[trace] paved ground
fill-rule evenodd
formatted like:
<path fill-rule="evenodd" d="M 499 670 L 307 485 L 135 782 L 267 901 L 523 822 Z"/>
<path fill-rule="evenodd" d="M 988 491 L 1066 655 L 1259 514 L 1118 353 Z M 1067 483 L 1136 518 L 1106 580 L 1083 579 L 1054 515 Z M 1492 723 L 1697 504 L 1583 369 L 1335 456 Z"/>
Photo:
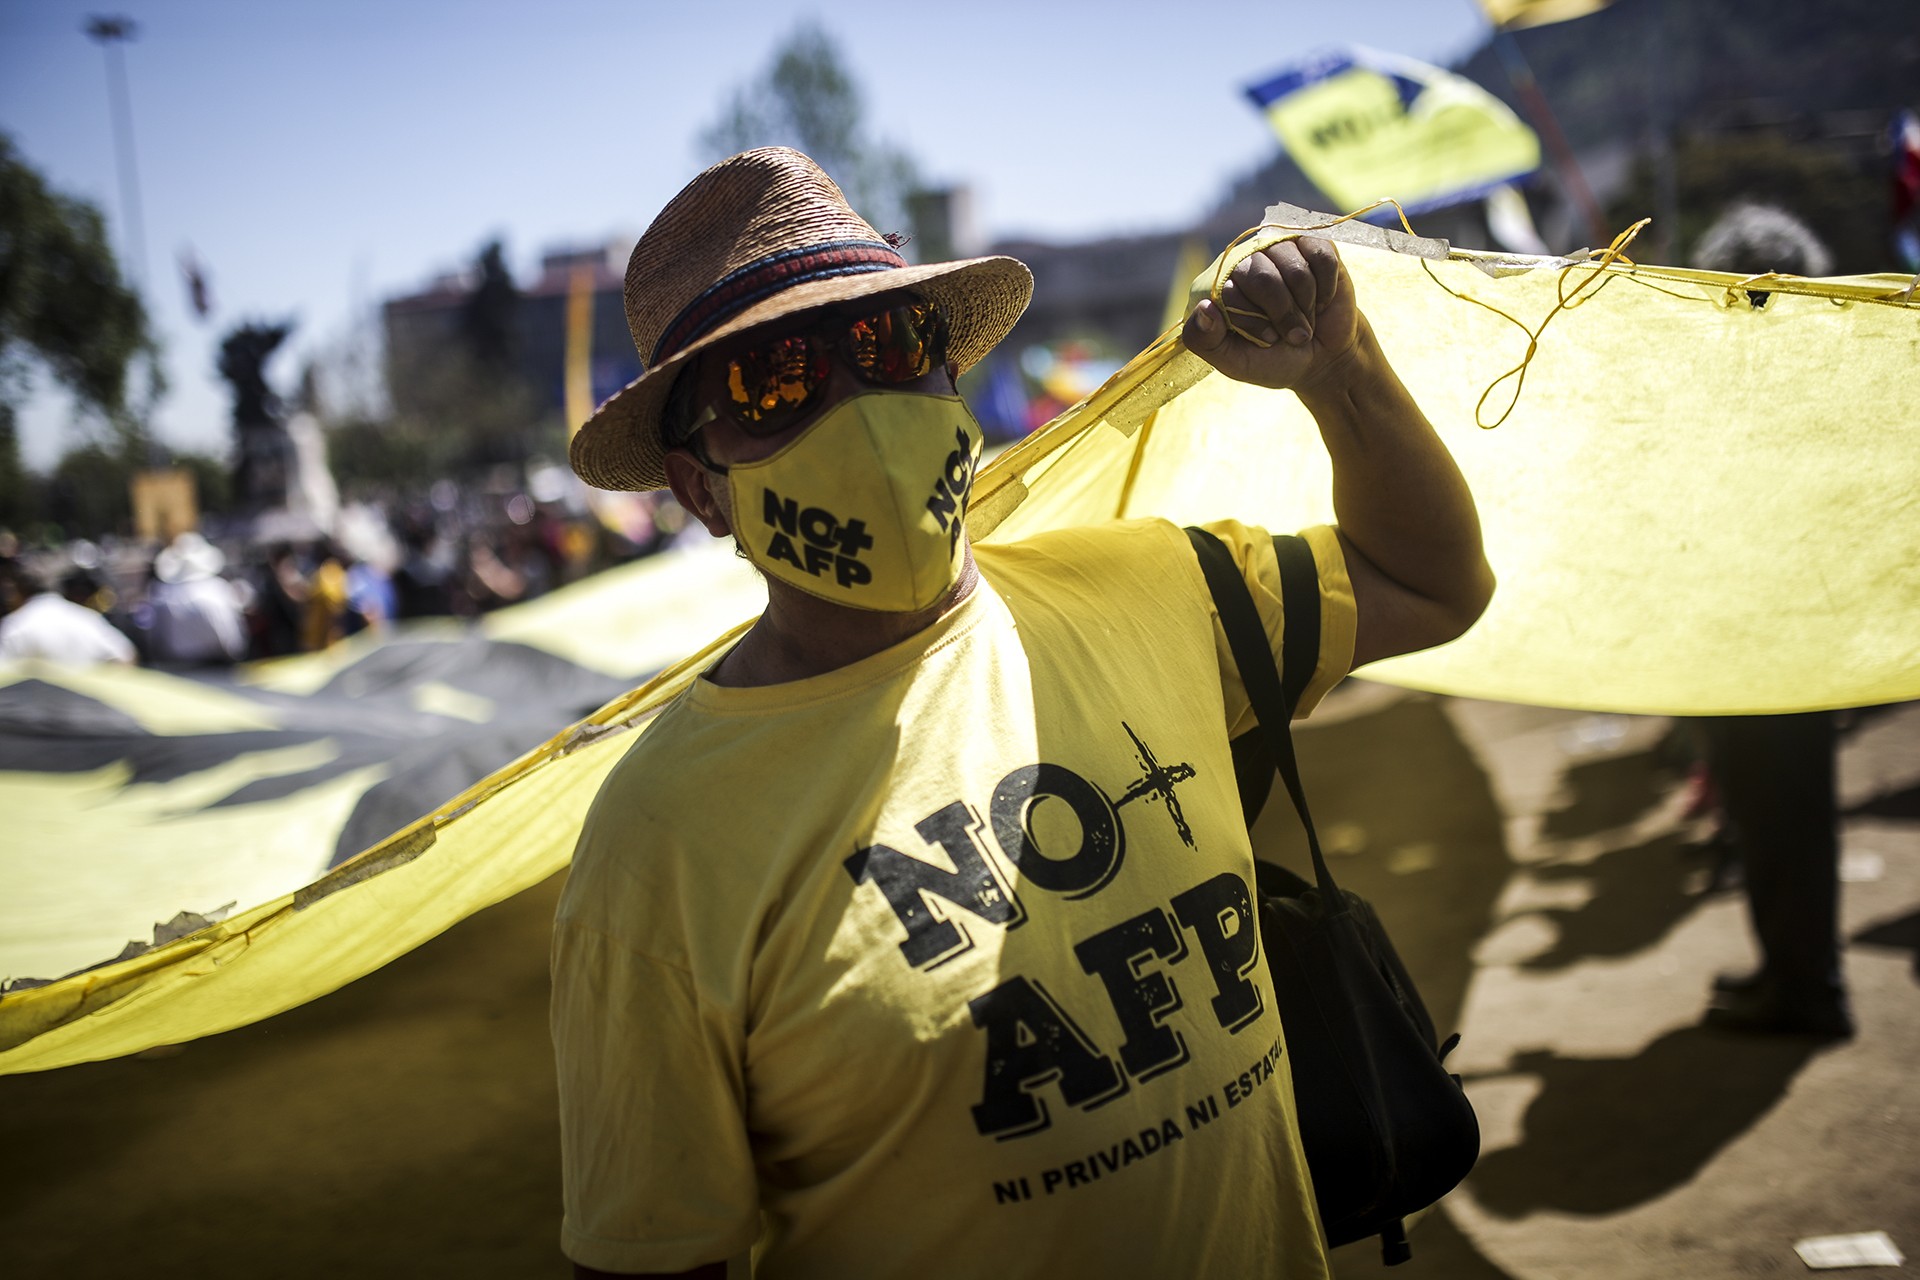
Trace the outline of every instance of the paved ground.
<path fill-rule="evenodd" d="M 1710 975 L 1752 959 L 1738 895 L 1701 896 L 1706 859 L 1689 844 L 1678 781 L 1656 750 L 1667 722 L 1425 698 L 1356 683 L 1339 693 L 1301 738 L 1307 784 L 1343 882 L 1375 899 L 1440 1023 L 1465 1033 L 1457 1058 L 1482 1119 L 1486 1150 L 1472 1179 L 1414 1232 L 1415 1260 L 1391 1275 L 1471 1280 L 1802 1275 L 1791 1242 L 1809 1235 L 1883 1229 L 1910 1255 L 1920 1251 L 1920 930 L 1920 704 L 1862 715 L 1842 747 L 1842 788 L 1854 881 L 1844 887 L 1847 963 L 1862 1034 L 1839 1048 L 1730 1038 L 1698 1029 Z M 556 1138 L 545 1026 L 545 940 L 558 880 L 479 916 L 371 978 L 299 1011 L 180 1051 L 0 1081 L 0 1274 L 24 1277 L 558 1276 Z M 1338 1252 L 1342 1280 L 1386 1274 L 1359 1244 Z M 1260 833 L 1275 850 L 1298 849 L 1285 813 L 1271 808 Z"/>

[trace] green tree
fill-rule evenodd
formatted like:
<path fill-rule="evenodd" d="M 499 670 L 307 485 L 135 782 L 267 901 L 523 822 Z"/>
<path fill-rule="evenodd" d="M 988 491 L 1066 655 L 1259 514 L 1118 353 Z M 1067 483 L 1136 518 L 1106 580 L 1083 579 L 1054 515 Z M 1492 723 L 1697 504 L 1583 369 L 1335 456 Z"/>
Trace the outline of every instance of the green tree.
<path fill-rule="evenodd" d="M 787 145 L 807 153 L 835 180 L 856 210 L 882 232 L 908 227 L 906 200 L 919 185 L 916 165 L 903 150 L 867 136 L 861 92 L 832 38 L 816 24 L 803 21 L 778 49 L 768 70 L 733 91 L 719 118 L 698 136 L 699 147 L 713 162 L 744 150 L 767 145 Z"/>
<path fill-rule="evenodd" d="M 43 513 L 68 535 L 93 535 L 127 527 L 131 521 L 131 482 L 138 465 L 126 450 L 91 441 L 63 454 L 47 483 Z"/>
<path fill-rule="evenodd" d="M 36 478 L 25 467 L 20 453 L 17 428 L 8 411 L 0 407 L 0 527 L 16 529 L 27 527 L 41 516 L 41 506 Z"/>
<path fill-rule="evenodd" d="M 330 422 L 327 429 L 328 453 L 331 468 L 344 494 L 356 495 L 385 490 L 406 491 L 424 487 L 447 473 L 452 452 L 435 447 L 435 440 L 415 418 L 374 419 L 357 416 Z"/>
<path fill-rule="evenodd" d="M 142 414 L 128 406 L 129 369 L 139 360 L 146 364 L 148 397 L 157 396 L 162 389 L 156 349 L 140 299 L 122 280 L 97 206 L 56 192 L 18 153 L 11 138 L 0 133 L 0 420 L 10 427 L 37 364 L 115 429 L 121 448 L 144 445 Z"/>
<path fill-rule="evenodd" d="M 196 498 L 201 514 L 224 514 L 232 508 L 232 472 L 224 460 L 211 454 L 194 452 L 174 453 L 173 465 L 190 471 L 194 478 Z"/>

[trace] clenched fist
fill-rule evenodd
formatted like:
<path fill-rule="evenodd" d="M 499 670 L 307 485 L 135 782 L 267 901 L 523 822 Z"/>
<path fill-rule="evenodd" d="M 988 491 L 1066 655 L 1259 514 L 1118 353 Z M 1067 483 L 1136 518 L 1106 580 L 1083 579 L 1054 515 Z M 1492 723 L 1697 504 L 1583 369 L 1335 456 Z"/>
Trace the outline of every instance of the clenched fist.
<path fill-rule="evenodd" d="M 1320 238 L 1297 237 L 1250 254 L 1233 268 L 1220 293 L 1227 315 L 1211 300 L 1203 300 L 1190 311 L 1182 336 L 1186 346 L 1232 379 L 1268 387 L 1303 390 L 1339 372 L 1349 361 L 1364 321 L 1356 303 L 1354 287 L 1332 242 Z M 1227 324 L 1229 315 L 1236 326 L 1255 341 L 1233 331 Z"/>

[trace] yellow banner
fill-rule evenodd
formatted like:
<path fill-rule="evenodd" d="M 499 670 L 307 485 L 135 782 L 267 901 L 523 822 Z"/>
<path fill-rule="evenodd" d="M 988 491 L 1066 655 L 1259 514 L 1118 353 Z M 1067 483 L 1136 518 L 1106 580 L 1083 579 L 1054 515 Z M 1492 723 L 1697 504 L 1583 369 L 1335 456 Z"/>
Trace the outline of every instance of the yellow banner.
<path fill-rule="evenodd" d="M 1246 89 L 1248 97 L 1265 113 L 1277 136 L 1300 168 L 1336 205 L 1355 208 L 1391 195 L 1412 213 L 1481 197 L 1494 188 L 1532 173 L 1541 164 L 1538 138 L 1506 105 L 1473 82 L 1411 59 L 1364 49 L 1327 52 Z"/>
<path fill-rule="evenodd" d="M 1580 17 L 1607 7 L 1611 0 L 1478 0 L 1479 6 L 1494 25 L 1506 29 L 1517 29 L 1554 23 Z"/>
<path fill-rule="evenodd" d="M 1914 352 L 1920 349 L 1920 305 L 1901 276 L 1803 280 L 1457 252 L 1439 262 L 1356 245 L 1342 249 L 1363 305 L 1396 367 L 1460 463 L 1475 492 L 1500 590 L 1483 621 L 1455 644 L 1368 667 L 1365 676 L 1445 693 L 1604 710 L 1685 713 L 1779 712 L 1920 698 L 1920 576 L 1912 571 L 1920 508 L 1913 500 Z M 357 857 L 265 901 L 239 901 L 225 919 L 103 966 L 0 997 L 0 1073 L 38 1070 L 139 1051 L 236 1027 L 325 994 L 566 865 L 580 820 L 603 774 L 644 726 L 746 623 L 701 646 L 726 619 L 712 611 L 656 636 L 648 652 L 700 650 Z M 1094 394 L 982 471 L 969 524 L 976 537 L 1007 541 L 1051 527 L 1154 513 L 1183 523 L 1227 514 L 1282 530 L 1330 518 L 1329 467 L 1315 427 L 1293 396 L 1227 381 L 1183 349 L 1172 329 Z M 163 676 L 101 672 L 84 688 L 154 731 L 240 733 L 259 711 L 238 701 L 169 700 Z M 671 617 L 662 582 L 623 578 L 597 606 L 583 598 L 516 623 L 515 641 L 535 644 L 549 626 L 582 655 L 641 615 Z M 58 845 L 17 838 L 4 846 L 8 898 L 89 911 L 89 884 L 28 883 L 59 874 Z M 28 798 L 22 774 L 0 776 L 0 799 L 19 835 L 108 802 L 127 779 L 88 775 L 89 794 Z M 302 819 L 265 801 L 252 811 L 262 833 Z M 210 798 L 243 779 L 187 774 L 185 782 Z M 1501 426 L 1481 429 L 1504 409 L 1523 366 L 1526 382 Z M 157 795 L 114 802 L 173 812 Z M 288 771 L 305 761 L 254 762 L 245 768 Z M 1585 285 L 1579 306 L 1556 311 L 1563 296 Z M 681 604 L 698 601 L 698 575 L 689 575 Z M 227 804 L 205 820 L 235 821 Z"/>

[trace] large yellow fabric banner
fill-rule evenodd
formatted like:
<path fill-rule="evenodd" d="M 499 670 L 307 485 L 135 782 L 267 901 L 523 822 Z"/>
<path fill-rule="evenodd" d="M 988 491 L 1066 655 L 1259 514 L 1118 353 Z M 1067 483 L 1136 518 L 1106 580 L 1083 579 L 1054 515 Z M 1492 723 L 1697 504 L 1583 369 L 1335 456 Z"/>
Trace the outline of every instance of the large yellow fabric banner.
<path fill-rule="evenodd" d="M 1920 304 L 1903 277 L 1759 278 L 1616 263 L 1608 267 L 1457 251 L 1442 262 L 1351 246 L 1341 250 L 1385 350 L 1460 464 L 1476 496 L 1499 589 L 1487 615 L 1460 642 L 1364 669 L 1368 678 L 1475 697 L 1612 711 L 1682 714 L 1740 714 L 1858 705 L 1920 696 L 1920 506 L 1911 497 L 1920 478 Z M 1214 375 L 1169 333 L 1090 399 L 984 472 L 974 517 L 999 539 L 1101 518 L 1155 514 L 1185 523 L 1223 512 L 1281 529 L 1332 518 L 1329 466 L 1312 421 L 1295 398 Z M 1552 317 L 1520 379 L 1531 335 L 1583 283 L 1578 304 Z"/>
<path fill-rule="evenodd" d="M 1904 278 L 1871 277 L 1810 281 L 1460 253 L 1438 260 L 1351 246 L 1342 251 L 1382 343 L 1473 483 L 1501 590 L 1484 620 L 1459 643 L 1368 668 L 1366 676 L 1443 692 L 1596 709 L 1679 713 L 1788 711 L 1920 697 L 1920 502 L 1920 412 L 1911 382 L 1920 362 L 1920 306 Z M 332 991 L 566 865 L 579 819 L 609 766 L 658 711 L 739 628 L 315 881 L 126 959 L 0 997 L 0 1072 L 31 1071 L 119 1055 L 237 1027 Z M 970 521 L 977 537 L 1009 540 L 1048 527 L 1153 513 L 1181 522 L 1227 514 L 1282 530 L 1329 518 L 1328 468 L 1313 425 L 1291 395 L 1245 387 L 1214 375 L 1167 334 L 1093 395 L 983 471 Z M 701 608 L 699 582 L 660 580 L 643 610 L 653 618 Z M 695 650 L 730 613 L 709 608 L 649 643 Z M 9 886 L 60 874 L 57 849 L 9 852 Z M 566 606 L 563 644 L 591 654 L 595 610 Z M 1508 403 L 1535 332 L 1540 340 L 1511 413 L 1489 431 Z M 1585 282 L 1580 305 L 1554 313 L 1561 297 Z"/>

